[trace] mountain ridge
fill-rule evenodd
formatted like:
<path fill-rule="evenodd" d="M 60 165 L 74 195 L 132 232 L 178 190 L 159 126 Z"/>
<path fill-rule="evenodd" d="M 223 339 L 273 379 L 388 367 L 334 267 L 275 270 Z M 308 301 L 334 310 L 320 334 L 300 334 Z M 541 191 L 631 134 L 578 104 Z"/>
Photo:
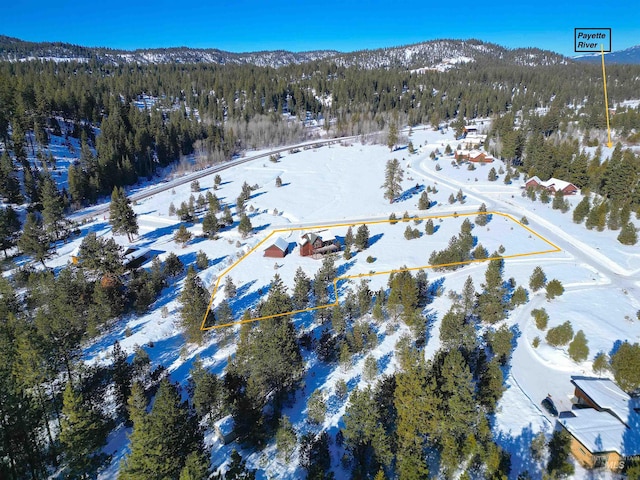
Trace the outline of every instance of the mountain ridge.
<path fill-rule="evenodd" d="M 117 64 L 122 63 L 154 64 L 173 63 L 191 63 L 251 65 L 278 68 L 286 65 L 306 63 L 315 61 L 330 60 L 341 66 L 356 66 L 362 68 L 403 68 L 407 69 L 430 68 L 446 70 L 453 67 L 458 63 L 476 62 L 486 60 L 498 61 L 510 64 L 535 66 L 567 63 L 570 59 L 552 51 L 529 48 L 508 49 L 499 45 L 474 39 L 463 40 L 451 39 L 434 40 L 401 46 L 344 52 L 333 50 L 315 50 L 300 52 L 277 50 L 235 53 L 213 48 L 168 47 L 130 50 L 114 49 L 103 47 L 88 47 L 60 42 L 31 42 L 0 35 L 0 60 L 7 61 L 49 60 L 60 61 L 94 61 Z"/>
<path fill-rule="evenodd" d="M 623 50 L 616 51 L 608 53 L 605 53 L 605 60 L 607 63 L 628 64 L 640 64 L 640 45 L 636 45 Z M 573 60 L 588 63 L 601 63 L 601 53 L 592 53 L 594 54 L 589 54 L 573 57 Z"/>

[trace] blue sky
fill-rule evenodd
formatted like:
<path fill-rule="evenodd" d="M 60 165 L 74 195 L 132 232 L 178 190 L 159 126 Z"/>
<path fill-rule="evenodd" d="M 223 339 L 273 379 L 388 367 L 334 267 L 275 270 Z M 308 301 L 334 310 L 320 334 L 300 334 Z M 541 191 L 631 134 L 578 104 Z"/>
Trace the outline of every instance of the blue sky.
<path fill-rule="evenodd" d="M 612 27 L 613 51 L 640 44 L 640 5 L 632 6 L 635 2 L 595 0 L 543 2 L 515 0 L 415 1 L 371 0 L 367 2 L 327 0 L 323 1 L 293 0 L 286 2 L 267 0 L 222 0 L 194 2 L 114 0 L 81 2 L 64 0 L 8 0 L 2 8 L 1 34 L 32 41 L 60 41 L 89 46 L 103 46 L 121 49 L 180 46 L 217 48 L 237 52 L 281 49 L 295 51 L 330 49 L 345 51 L 402 45 L 440 38 L 477 38 L 510 47 L 538 47 L 569 55 L 573 54 L 574 27 Z"/>

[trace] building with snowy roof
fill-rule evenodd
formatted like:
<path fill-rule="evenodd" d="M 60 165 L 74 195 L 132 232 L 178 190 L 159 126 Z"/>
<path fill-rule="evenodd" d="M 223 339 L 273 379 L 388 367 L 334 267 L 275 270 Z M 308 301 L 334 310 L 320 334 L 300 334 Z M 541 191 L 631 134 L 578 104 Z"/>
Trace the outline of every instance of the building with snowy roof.
<path fill-rule="evenodd" d="M 555 178 L 551 178 L 545 181 L 541 181 L 539 177 L 535 176 L 527 180 L 525 184 L 525 188 L 544 188 L 552 194 L 554 194 L 558 191 L 562 191 L 563 195 L 571 195 L 576 194 L 579 190 L 577 186 L 569 182 Z"/>
<path fill-rule="evenodd" d="M 322 233 L 325 235 L 320 236 L 319 232 L 308 232 L 301 235 L 299 242 L 298 241 L 301 256 L 314 256 L 314 258 L 318 258 L 323 255 L 328 253 L 332 253 L 340 250 L 340 245 L 335 236 L 330 230 L 326 230 Z"/>
<path fill-rule="evenodd" d="M 603 378 L 573 377 L 572 382 L 575 387 L 575 408 L 570 412 L 563 412 L 560 416 L 559 423 L 572 436 L 571 452 L 582 465 L 589 468 L 605 467 L 611 470 L 618 471 L 623 469 L 627 461 L 640 455 L 640 403 L 619 388 L 612 380 Z"/>
<path fill-rule="evenodd" d="M 286 256 L 289 250 L 289 245 L 287 241 L 281 237 L 277 237 L 275 241 L 264 250 L 264 256 L 274 258 L 282 258 Z"/>

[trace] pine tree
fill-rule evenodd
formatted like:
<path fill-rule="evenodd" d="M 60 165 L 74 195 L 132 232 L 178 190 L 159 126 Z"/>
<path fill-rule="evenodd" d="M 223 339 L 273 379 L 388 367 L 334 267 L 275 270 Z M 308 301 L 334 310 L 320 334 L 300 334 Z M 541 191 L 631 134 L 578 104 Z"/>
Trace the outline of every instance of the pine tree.
<path fill-rule="evenodd" d="M 277 431 L 276 432 L 276 447 L 278 451 L 278 455 L 286 462 L 289 462 L 297 443 L 297 436 L 293 427 L 288 417 L 283 415 L 280 419 Z"/>
<path fill-rule="evenodd" d="M 396 145 L 398 141 L 398 128 L 395 122 L 390 122 L 389 127 L 387 139 L 387 146 L 389 147 L 391 152 L 394 150 Z"/>
<path fill-rule="evenodd" d="M 544 204 L 548 204 L 550 201 L 550 197 L 549 192 L 546 188 L 542 188 L 542 189 L 540 192 L 540 201 Z"/>
<path fill-rule="evenodd" d="M 240 216 L 240 215 L 245 213 L 246 210 L 245 199 L 241 194 L 237 199 L 236 204 L 236 215 Z"/>
<path fill-rule="evenodd" d="M 189 409 L 187 402 L 182 402 L 178 388 L 165 377 L 161 382 L 151 412 L 145 415 L 142 411 L 130 414 L 133 421 L 133 430 L 130 435 L 130 452 L 121 464 L 118 478 L 122 480 L 134 480 L 160 478 L 178 478 L 190 455 L 203 451 L 203 438 L 196 415 Z"/>
<path fill-rule="evenodd" d="M 127 361 L 127 356 L 117 340 L 113 346 L 111 355 L 113 359 L 113 363 L 111 368 L 113 381 L 114 385 L 115 395 L 114 394 L 118 414 L 128 418 L 127 401 L 131 394 L 131 390 L 133 371 L 132 367 Z"/>
<path fill-rule="evenodd" d="M 222 220 L 225 225 L 229 226 L 233 224 L 233 218 L 231 212 L 231 211 L 228 205 L 227 204 L 224 208 L 223 213 Z"/>
<path fill-rule="evenodd" d="M 60 240 L 60 235 L 64 229 L 64 206 L 63 201 L 54 182 L 49 175 L 43 177 L 41 190 L 42 212 L 43 227 L 52 240 Z"/>
<path fill-rule="evenodd" d="M 588 342 L 583 331 L 579 330 L 576 334 L 574 338 L 569 345 L 568 351 L 569 355 L 575 362 L 579 362 L 583 361 L 587 359 L 589 353 Z"/>
<path fill-rule="evenodd" d="M 488 331 L 487 336 L 488 342 L 496 358 L 502 366 L 506 366 L 511 355 L 513 338 L 513 332 L 506 327 L 506 325 L 503 325 L 495 331 Z"/>
<path fill-rule="evenodd" d="M 22 203 L 23 199 L 20 193 L 20 184 L 16 174 L 15 166 L 8 154 L 6 149 L 0 157 L 0 195 L 5 198 L 6 198 L 9 203 Z"/>
<path fill-rule="evenodd" d="M 407 362 L 405 370 L 396 375 L 396 387 L 394 393 L 394 405 L 397 412 L 397 426 L 396 430 L 398 439 L 397 470 L 401 478 L 427 478 L 429 473 L 423 454 L 425 437 L 432 432 L 432 428 L 438 420 L 441 410 L 440 400 L 435 391 L 435 385 L 427 380 L 427 371 L 421 359 L 415 362 Z"/>
<path fill-rule="evenodd" d="M 246 461 L 242 459 L 241 455 L 234 449 L 231 453 L 230 457 L 231 461 L 229 466 L 224 476 L 224 480 L 255 480 L 256 476 L 256 470 L 251 470 L 246 467 Z"/>
<path fill-rule="evenodd" d="M 609 369 L 609 360 L 607 355 L 603 352 L 599 352 L 594 358 L 593 362 L 592 367 L 593 372 L 599 375 L 601 375 Z"/>
<path fill-rule="evenodd" d="M 616 352 L 611 357 L 610 366 L 617 384 L 626 392 L 632 392 L 640 387 L 640 345 L 637 343 L 631 344 L 625 340 L 620 346 Z"/>
<path fill-rule="evenodd" d="M 426 223 L 425 227 L 425 231 L 426 235 L 432 235 L 434 232 L 434 225 L 432 219 L 429 219 Z"/>
<path fill-rule="evenodd" d="M 209 210 L 213 213 L 215 213 L 219 212 L 221 208 L 219 200 L 215 194 L 213 194 L 209 191 L 208 190 L 205 196 L 209 206 Z"/>
<path fill-rule="evenodd" d="M 369 230 L 367 226 L 363 223 L 358 229 L 356 233 L 355 242 L 355 247 L 360 251 L 367 249 L 369 245 Z"/>
<path fill-rule="evenodd" d="M 21 226 L 20 220 L 15 210 L 9 205 L 5 208 L 0 208 L 0 247 L 4 252 L 5 258 L 8 258 L 7 253 L 7 249 L 14 247 L 16 245 Z"/>
<path fill-rule="evenodd" d="M 223 397 L 223 385 L 219 378 L 213 373 L 205 369 L 199 356 L 197 356 L 190 371 L 190 377 L 188 383 L 188 389 L 194 409 L 201 420 L 207 418 L 210 424 L 221 418 L 224 412 Z"/>
<path fill-rule="evenodd" d="M 93 477 L 106 459 L 105 455 L 97 451 L 105 444 L 108 431 L 99 415 L 85 404 L 80 393 L 75 391 L 70 382 L 67 382 L 63 398 L 62 417 L 60 421 L 60 434 L 59 438 L 65 454 L 69 478 L 82 478 Z"/>
<path fill-rule="evenodd" d="M 184 224 L 181 224 L 179 228 L 174 232 L 173 239 L 177 244 L 182 244 L 182 248 L 185 248 L 188 242 L 192 239 L 192 235 L 190 231 L 186 227 Z"/>
<path fill-rule="evenodd" d="M 529 280 L 529 286 L 532 291 L 536 292 L 546 286 L 547 282 L 546 276 L 540 266 L 536 266 Z"/>
<path fill-rule="evenodd" d="M 39 261 L 46 268 L 44 261 L 52 255 L 53 251 L 48 238 L 42 227 L 42 223 L 36 215 L 31 212 L 27 214 L 22 233 L 17 242 L 18 248 L 24 253 L 32 256 L 34 260 Z"/>
<path fill-rule="evenodd" d="M 475 219 L 475 223 L 479 226 L 486 226 L 489 220 L 488 216 L 486 213 L 487 211 L 486 206 L 483 202 L 479 208 L 479 213 L 476 217 Z"/>
<path fill-rule="evenodd" d="M 581 201 L 576 206 L 573 213 L 573 221 L 576 223 L 582 223 L 589 213 L 590 209 L 590 199 L 588 195 L 585 195 Z"/>
<path fill-rule="evenodd" d="M 206 234 L 208 238 L 213 239 L 218 231 L 218 221 L 213 209 L 209 209 L 203 218 L 202 225 L 202 229 L 204 234 Z"/>
<path fill-rule="evenodd" d="M 253 227 L 249 218 L 246 214 L 242 214 L 240 220 L 238 227 L 238 231 L 242 235 L 242 239 L 247 237 L 252 233 L 253 229 Z"/>
<path fill-rule="evenodd" d="M 311 424 L 318 425 L 323 423 L 325 418 L 327 407 L 324 393 L 320 389 L 316 389 L 310 396 L 307 402 L 307 419 Z"/>
<path fill-rule="evenodd" d="M 459 189 L 456 195 L 456 199 L 460 204 L 464 204 L 465 203 L 464 199 L 464 195 L 461 189 Z"/>
<path fill-rule="evenodd" d="M 430 201 L 428 195 L 426 191 L 423 191 L 419 199 L 418 204 L 418 209 L 421 210 L 427 210 L 430 206 Z"/>
<path fill-rule="evenodd" d="M 634 245 L 638 242 L 638 237 L 636 229 L 633 223 L 629 222 L 622 227 L 619 235 L 618 235 L 617 239 L 621 244 L 628 245 Z"/>
<path fill-rule="evenodd" d="M 308 276 L 304 272 L 300 266 L 295 272 L 294 281 L 294 287 L 292 299 L 293 308 L 297 310 L 305 308 L 309 303 L 309 294 L 311 290 L 311 282 Z"/>
<path fill-rule="evenodd" d="M 522 305 L 526 303 L 528 299 L 526 290 L 522 286 L 518 286 L 511 297 L 510 301 L 511 303 L 511 307 L 514 308 L 518 306 Z"/>
<path fill-rule="evenodd" d="M 547 466 L 547 471 L 551 476 L 551 478 L 562 478 L 567 477 L 573 474 L 575 470 L 573 464 L 569 459 L 571 449 L 572 437 L 564 428 L 554 431 L 548 445 L 550 456 Z"/>
<path fill-rule="evenodd" d="M 469 275 L 465 281 L 464 286 L 462 292 L 461 304 L 463 313 L 467 317 L 472 314 L 475 308 L 476 298 L 476 293 L 472 278 Z"/>
<path fill-rule="evenodd" d="M 185 465 L 180 472 L 179 480 L 197 480 L 208 479 L 210 475 L 210 463 L 208 455 L 200 451 L 190 452 L 185 461 Z"/>
<path fill-rule="evenodd" d="M 345 235 L 344 240 L 345 246 L 349 245 L 353 245 L 355 242 L 355 240 L 351 226 L 350 225 Z"/>
<path fill-rule="evenodd" d="M 378 367 L 377 360 L 372 355 L 368 355 L 365 359 L 364 367 L 363 372 L 363 379 L 366 381 L 371 382 L 375 380 L 378 374 Z"/>
<path fill-rule="evenodd" d="M 132 236 L 138 233 L 137 217 L 130 204 L 130 202 L 125 193 L 123 188 L 114 187 L 111 198 L 110 209 L 110 217 L 109 221 L 112 226 L 113 232 L 117 234 L 126 234 L 129 242 L 134 241 Z"/>
<path fill-rule="evenodd" d="M 480 376 L 478 384 L 478 398 L 480 399 L 480 403 L 488 408 L 490 412 L 495 411 L 495 408 L 505 389 L 504 385 L 504 378 L 499 360 L 494 358 L 494 359 L 487 363 Z"/>
<path fill-rule="evenodd" d="M 504 292 L 502 273 L 504 261 L 499 258 L 490 261 L 485 274 L 485 283 L 483 284 L 484 290 L 478 297 L 477 307 L 476 311 L 481 320 L 493 324 L 505 318 L 505 311 L 506 305 L 504 301 Z"/>
<path fill-rule="evenodd" d="M 488 175 L 488 180 L 491 181 L 496 181 L 498 178 L 498 176 L 494 167 L 492 167 L 489 172 Z"/>
<path fill-rule="evenodd" d="M 280 176 L 277 176 L 275 181 L 275 185 L 277 188 L 282 187 L 282 180 Z"/>
<path fill-rule="evenodd" d="M 228 300 L 232 299 L 236 296 L 237 292 L 237 289 L 230 275 L 227 275 L 225 279 L 224 292 L 225 296 Z"/>
<path fill-rule="evenodd" d="M 209 260 L 207 255 L 204 251 L 200 250 L 196 253 L 196 267 L 200 270 L 204 270 L 208 268 L 209 264 Z"/>
<path fill-rule="evenodd" d="M 385 181 L 381 188 L 385 189 L 384 198 L 388 199 L 391 204 L 402 191 L 401 182 L 402 182 L 404 173 L 398 160 L 394 158 L 395 159 L 387 161 L 385 173 Z"/>
<path fill-rule="evenodd" d="M 206 318 L 204 318 L 207 310 L 210 295 L 204 287 L 193 266 L 189 266 L 183 288 L 179 298 L 182 308 L 180 312 L 181 325 L 184 330 L 189 342 L 200 343 L 204 340 L 204 333 L 201 329 L 202 324 L 211 325 L 214 320 L 210 310 Z"/>
<path fill-rule="evenodd" d="M 558 296 L 562 295 L 564 292 L 564 288 L 561 282 L 556 279 L 552 279 L 547 283 L 546 288 L 546 298 L 549 300 L 553 299 Z"/>

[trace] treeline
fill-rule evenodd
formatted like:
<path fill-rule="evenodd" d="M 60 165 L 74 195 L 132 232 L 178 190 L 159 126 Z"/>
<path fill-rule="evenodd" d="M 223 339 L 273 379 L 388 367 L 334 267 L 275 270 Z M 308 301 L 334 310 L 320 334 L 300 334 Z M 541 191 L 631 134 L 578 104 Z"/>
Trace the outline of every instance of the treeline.
<path fill-rule="evenodd" d="M 349 133 L 359 134 L 384 129 L 391 123 L 430 123 L 436 126 L 442 121 L 502 114 L 553 105 L 540 129 L 547 135 L 557 128 L 564 106 L 586 103 L 580 114 L 585 126 L 602 127 L 602 110 L 590 107 L 600 102 L 600 74 L 595 67 L 581 63 L 533 68 L 475 63 L 445 73 L 429 71 L 418 74 L 399 69 L 373 70 L 337 66 L 328 60 L 279 68 L 229 65 L 109 65 L 92 60 L 87 63 L 38 61 L 0 64 L 0 137 L 11 150 L 17 169 L 34 168 L 25 164 L 27 148 L 35 155 L 37 145 L 45 158 L 49 134 L 62 134 L 59 118 L 72 123 L 64 133 L 86 140 L 82 143 L 95 148 L 97 155 L 94 159 L 90 148 L 83 148 L 80 160 L 74 167 L 69 187 L 73 201 L 80 204 L 94 201 L 97 195 L 109 193 L 113 187 L 130 184 L 196 149 L 208 159 L 229 159 L 237 150 L 300 139 L 301 132 L 288 128 L 280 113 L 288 112 L 304 120 L 308 112 L 324 115 L 326 127 L 339 135 Z M 638 87 L 637 66 L 612 66 L 609 73 L 619 79 L 609 88 L 611 102 L 632 98 Z M 516 157 L 529 136 L 509 142 L 507 133 L 505 158 Z M 152 97 L 154 105 L 148 110 L 140 110 L 133 102 L 144 95 Z M 614 121 L 630 125 L 627 113 Z M 102 130 L 95 140 L 93 126 L 99 126 Z"/>

